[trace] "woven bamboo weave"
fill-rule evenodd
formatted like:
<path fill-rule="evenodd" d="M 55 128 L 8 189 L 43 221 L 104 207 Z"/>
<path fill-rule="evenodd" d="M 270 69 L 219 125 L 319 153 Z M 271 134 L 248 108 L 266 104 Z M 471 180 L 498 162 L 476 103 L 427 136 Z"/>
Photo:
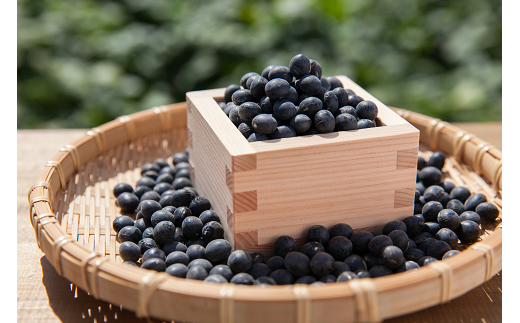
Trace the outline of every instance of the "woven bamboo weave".
<path fill-rule="evenodd" d="M 178 103 L 125 116 L 88 131 L 85 135 L 61 148 L 44 167 L 39 177 L 29 191 L 30 217 L 38 244 L 58 273 L 96 298 L 133 310 L 140 317 L 193 322 L 351 322 L 375 322 L 413 312 L 454 299 L 490 279 L 502 269 L 502 216 L 494 223 L 484 224 L 481 239 L 473 245 L 461 245 L 462 254 L 413 271 L 384 277 L 313 287 L 306 285 L 258 287 L 229 284 L 205 284 L 199 281 L 180 279 L 134 267 L 121 265 L 115 233 L 112 228 L 112 222 L 120 213 L 112 193 L 113 187 L 120 182 L 134 184 L 140 177 L 140 166 L 159 157 L 168 158 L 187 147 L 188 136 L 186 128 L 186 103 Z M 421 131 L 420 155 L 427 157 L 434 151 L 442 149 L 448 156 L 444 170 L 446 177 L 457 185 L 466 185 L 473 193 L 480 192 L 501 209 L 501 189 L 502 181 L 501 152 L 487 143 L 445 122 L 407 111 L 394 109 L 398 113 Z"/>

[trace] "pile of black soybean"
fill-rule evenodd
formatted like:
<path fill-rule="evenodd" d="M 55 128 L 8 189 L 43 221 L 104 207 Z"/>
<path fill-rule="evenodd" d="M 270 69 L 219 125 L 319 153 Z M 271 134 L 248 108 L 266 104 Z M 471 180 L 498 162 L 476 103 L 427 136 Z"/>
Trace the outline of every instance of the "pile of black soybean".
<path fill-rule="evenodd" d="M 348 224 L 339 223 L 328 229 L 321 225 L 314 225 L 309 229 L 306 243 L 298 250 L 294 238 L 285 235 L 278 238 L 274 245 L 274 256 L 267 260 L 262 253 L 250 253 L 240 250 L 233 251 L 229 242 L 224 239 L 224 231 L 217 213 L 211 209 L 211 204 L 206 198 L 198 196 L 190 181 L 188 155 L 187 151 L 173 155 L 171 164 L 165 159 L 160 158 L 141 167 L 142 176 L 135 188 L 122 182 L 114 188 L 117 204 L 126 215 L 119 216 L 113 223 L 120 246 L 119 253 L 125 264 L 158 271 L 164 271 L 172 276 L 209 282 L 254 285 L 318 284 L 338 282 L 367 277 L 379 277 L 415 269 L 460 253 L 457 247 L 459 243 L 473 243 L 479 238 L 481 221 L 495 221 L 500 211 L 481 194 L 471 194 L 467 188 L 442 180 L 442 173 L 445 157 L 441 152 L 435 152 L 428 161 L 418 157 L 415 214 L 398 221 L 390 221 L 378 232 L 359 231 L 355 233 Z"/>
<path fill-rule="evenodd" d="M 299 136 L 375 127 L 378 108 L 374 102 L 365 100 L 350 89 L 344 89 L 343 85 L 339 79 L 333 76 L 323 77 L 321 65 L 316 60 L 310 59 L 303 54 L 296 54 L 289 63 L 289 67 L 269 65 L 259 74 L 255 72 L 246 73 L 240 80 L 240 85 L 234 83 L 225 88 L 224 102 L 219 103 L 220 107 L 238 129 L 250 142 Z"/>

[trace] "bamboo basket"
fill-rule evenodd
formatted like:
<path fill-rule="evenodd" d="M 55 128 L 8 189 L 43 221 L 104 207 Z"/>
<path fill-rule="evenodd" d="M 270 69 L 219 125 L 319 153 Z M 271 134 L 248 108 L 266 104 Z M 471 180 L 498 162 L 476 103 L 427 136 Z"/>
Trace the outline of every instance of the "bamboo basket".
<path fill-rule="evenodd" d="M 120 214 L 111 190 L 119 182 L 135 183 L 140 178 L 140 166 L 158 157 L 169 158 L 176 152 L 184 150 L 188 143 L 186 123 L 186 102 L 143 111 L 122 117 L 90 130 L 83 136 L 60 149 L 44 167 L 37 181 L 29 190 L 30 220 L 34 228 L 38 245 L 60 275 L 98 299 L 135 311 L 137 317 L 154 318 L 167 321 L 210 322 L 376 322 L 414 312 L 452 300 L 481 285 L 502 269 L 502 213 L 496 222 L 484 224 L 481 238 L 474 245 L 461 245 L 462 254 L 434 263 L 417 270 L 374 279 L 361 279 L 322 286 L 299 285 L 258 287 L 229 284 L 205 284 L 200 281 L 188 280 L 121 264 L 112 221 Z M 432 151 L 441 150 L 448 156 L 444 170 L 445 176 L 457 185 L 466 185 L 473 193 L 481 192 L 501 210 L 502 168 L 501 151 L 476 137 L 440 120 L 399 109 L 393 110 L 420 130 L 420 155 L 427 157 Z"/>

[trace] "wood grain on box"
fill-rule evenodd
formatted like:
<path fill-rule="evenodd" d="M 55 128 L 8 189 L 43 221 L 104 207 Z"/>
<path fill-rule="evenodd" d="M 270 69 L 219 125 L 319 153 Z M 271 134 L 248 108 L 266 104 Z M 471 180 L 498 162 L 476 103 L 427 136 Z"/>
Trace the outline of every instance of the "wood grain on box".
<path fill-rule="evenodd" d="M 391 220 L 400 219 L 413 214 L 413 205 L 417 155 L 419 144 L 419 131 L 370 94 L 346 77 L 338 76 L 345 88 L 354 90 L 360 96 L 377 104 L 380 127 L 255 142 L 249 143 L 222 111 L 216 102 L 223 101 L 224 89 L 191 92 L 187 93 L 189 138 L 191 142 L 190 158 L 196 171 L 195 184 L 199 192 L 210 199 L 213 207 L 222 218 L 226 232 L 234 247 L 250 251 L 262 250 L 270 256 L 274 240 L 281 235 L 289 235 L 301 242 L 312 225 L 321 224 L 329 227 L 340 222 L 346 222 L 354 228 L 360 228 L 381 225 Z"/>

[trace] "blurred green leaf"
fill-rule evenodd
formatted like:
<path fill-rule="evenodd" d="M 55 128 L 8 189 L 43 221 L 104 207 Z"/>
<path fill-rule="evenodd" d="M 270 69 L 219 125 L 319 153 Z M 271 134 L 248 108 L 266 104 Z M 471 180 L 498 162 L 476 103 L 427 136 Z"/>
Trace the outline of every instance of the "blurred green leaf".
<path fill-rule="evenodd" d="M 238 82 L 243 74 L 252 71 L 260 73 L 267 65 L 288 65 L 292 56 L 301 52 L 320 62 L 325 76 L 345 74 L 388 105 L 412 110 L 448 121 L 468 121 L 501 120 L 502 62 L 502 31 L 501 0 L 446 1 L 310 0 L 270 0 L 172 1 L 106 0 L 100 1 L 18 0 L 18 31 L 18 128 L 75 127 L 93 127 L 120 116 L 158 105 L 184 101 L 186 91 L 222 87 Z"/>

